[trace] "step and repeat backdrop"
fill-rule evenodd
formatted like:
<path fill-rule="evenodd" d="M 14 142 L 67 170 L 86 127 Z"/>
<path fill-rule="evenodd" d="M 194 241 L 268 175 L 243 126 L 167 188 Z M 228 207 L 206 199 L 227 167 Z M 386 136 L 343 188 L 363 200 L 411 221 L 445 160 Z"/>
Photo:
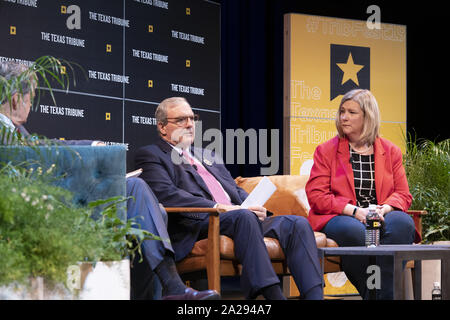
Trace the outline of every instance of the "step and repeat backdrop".
<path fill-rule="evenodd" d="M 369 29 L 364 21 L 298 14 L 286 14 L 284 22 L 285 32 L 284 117 L 284 169 L 286 174 L 309 174 L 315 149 L 320 144 L 336 136 L 335 118 L 342 96 L 351 89 L 360 88 L 371 90 L 377 100 L 381 115 L 381 136 L 393 142 L 405 152 L 406 116 L 406 26 L 380 23 L 380 29 Z"/>
<path fill-rule="evenodd" d="M 156 124 L 154 113 L 159 102 L 168 97 L 181 96 L 188 100 L 195 112 L 199 114 L 203 130 L 220 127 L 220 5 L 206 0 L 93 0 L 89 1 L 73 0 L 0 0 L 0 61 L 12 60 L 29 65 L 40 56 L 49 55 L 68 61 L 73 68 L 65 68 L 72 81 L 68 90 L 63 90 L 54 84 L 55 103 L 46 89 L 42 88 L 40 98 L 33 107 L 26 127 L 31 132 L 57 139 L 84 139 L 101 140 L 111 144 L 125 144 L 128 148 L 127 156 L 128 170 L 133 169 L 134 152 L 141 146 L 153 143 L 157 137 Z"/>

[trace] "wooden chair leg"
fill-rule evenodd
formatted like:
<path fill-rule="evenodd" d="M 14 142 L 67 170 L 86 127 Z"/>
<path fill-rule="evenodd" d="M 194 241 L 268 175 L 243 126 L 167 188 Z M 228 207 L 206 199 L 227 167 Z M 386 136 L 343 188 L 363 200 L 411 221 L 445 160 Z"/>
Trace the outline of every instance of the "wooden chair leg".
<path fill-rule="evenodd" d="M 206 256 L 207 273 L 208 283 L 208 289 L 215 290 L 219 293 L 221 292 L 220 275 L 220 248 L 219 244 L 220 238 L 220 222 L 219 215 L 210 214 L 209 220 L 208 239 L 208 248 Z"/>
<path fill-rule="evenodd" d="M 408 210 L 407 213 L 411 215 L 414 221 L 415 226 L 417 230 L 421 237 L 422 237 L 422 216 L 428 214 L 428 212 L 424 210 Z"/>
<path fill-rule="evenodd" d="M 220 247 L 219 243 L 220 239 L 220 223 L 219 214 L 226 211 L 224 209 L 212 208 L 202 208 L 180 207 L 166 207 L 165 209 L 167 213 L 175 214 L 176 213 L 196 212 L 203 213 L 209 213 L 208 246 L 206 256 L 206 266 L 208 282 L 208 289 L 216 290 L 219 294 L 221 292 L 220 281 Z"/>

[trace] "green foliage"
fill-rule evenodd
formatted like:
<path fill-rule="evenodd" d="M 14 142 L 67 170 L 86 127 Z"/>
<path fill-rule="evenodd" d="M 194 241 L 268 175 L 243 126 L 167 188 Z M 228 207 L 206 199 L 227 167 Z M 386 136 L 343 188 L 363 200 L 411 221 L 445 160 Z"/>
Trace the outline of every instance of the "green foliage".
<path fill-rule="evenodd" d="M 94 208 L 100 206 L 102 209 L 101 218 L 94 222 L 97 232 L 101 233 L 101 238 L 98 244 L 103 250 L 101 260 L 106 261 L 119 260 L 129 256 L 132 261 L 137 251 L 141 257 L 142 263 L 141 244 L 143 240 L 163 240 L 159 237 L 152 234 L 136 225 L 134 218 L 129 219 L 125 222 L 118 218 L 118 209 L 129 198 L 124 198 L 119 196 L 104 200 L 100 200 L 89 203 L 89 208 Z"/>
<path fill-rule="evenodd" d="M 423 237 L 425 242 L 445 240 L 450 240 L 450 217 L 449 213 L 450 203 L 450 139 L 435 143 L 428 140 L 418 141 L 410 136 L 407 146 L 407 153 L 404 158 L 404 165 L 406 172 L 411 194 L 413 195 L 413 201 L 411 209 L 428 211 L 428 214 L 423 216 Z"/>
<path fill-rule="evenodd" d="M 21 281 L 26 281 L 28 277 L 44 276 L 51 281 L 64 281 L 65 268 L 69 265 L 84 257 L 83 247 L 73 245 L 77 239 L 78 233 L 71 232 L 70 227 L 76 223 L 75 219 L 87 215 L 84 211 L 75 209 L 60 201 L 61 197 L 68 197 L 68 192 L 50 185 L 33 173 L 15 168 L 14 175 L 5 174 L 3 170 L 0 174 L 0 192 L 3 196 L 0 200 L 0 251 L 7 252 L 0 261 L 0 268 L 4 273 L 0 279 L 0 283 L 7 283 L 12 280 Z M 10 275 L 11 266 L 20 268 L 20 274 Z"/>
<path fill-rule="evenodd" d="M 118 260 L 135 255 L 143 241 L 149 239 L 162 240 L 134 225 L 134 220 L 122 221 L 117 217 L 117 210 L 127 199 L 119 197 L 94 202 L 87 207 L 75 207 L 72 203 L 72 193 L 54 185 L 55 180 L 62 177 L 54 177 L 54 165 L 44 170 L 35 163 L 28 162 L 16 165 L 2 164 L 0 170 L 0 286 L 12 282 L 27 284 L 30 277 L 43 277 L 47 284 L 65 283 L 67 267 L 81 261 L 100 261 Z M 10 102 L 15 93 L 24 96 L 24 87 L 39 88 L 39 83 L 48 90 L 56 105 L 51 85 L 55 83 L 65 89 L 69 87 L 68 70 L 74 71 L 70 63 L 48 56 L 39 58 L 18 76 L 8 79 L 0 76 L 0 103 Z M 25 138 L 16 131 L 12 131 L 0 124 L 0 145 L 51 145 L 56 143 L 43 137 L 30 136 Z M 101 209 L 100 218 L 95 220 L 91 216 L 98 205 Z M 36 90 L 36 95 L 39 99 L 40 91 Z"/>
<path fill-rule="evenodd" d="M 14 281 L 26 284 L 29 278 L 41 276 L 50 284 L 61 282 L 65 283 L 67 267 L 81 261 L 99 261 L 120 260 L 136 253 L 144 239 L 160 239 L 143 230 L 132 227 L 133 220 L 124 222 L 117 218 L 117 209 L 126 199 L 118 197 L 92 203 L 87 207 L 76 207 L 71 204 L 72 194 L 67 190 L 54 186 L 51 182 L 55 179 L 52 174 L 53 166 L 44 172 L 40 168 L 33 170 L 7 165 L 0 170 L 0 247 L 0 286 Z M 93 209 L 98 206 L 103 206 L 100 219 L 95 220 L 91 218 Z"/>

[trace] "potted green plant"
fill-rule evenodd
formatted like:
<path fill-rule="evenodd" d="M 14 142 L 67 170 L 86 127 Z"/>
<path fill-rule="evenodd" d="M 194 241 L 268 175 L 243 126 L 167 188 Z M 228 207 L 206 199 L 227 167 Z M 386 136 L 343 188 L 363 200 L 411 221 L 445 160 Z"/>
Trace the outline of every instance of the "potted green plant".
<path fill-rule="evenodd" d="M 427 140 L 418 141 L 410 137 L 407 146 L 407 150 L 404 160 L 404 165 L 413 200 L 411 209 L 418 210 L 425 210 L 429 213 L 423 216 L 423 242 L 428 243 L 438 241 L 446 241 L 450 240 L 450 214 L 449 214 L 450 202 L 450 138 L 437 143 Z"/>
<path fill-rule="evenodd" d="M 71 203 L 71 192 L 53 185 L 52 167 L 44 172 L 38 166 L 38 170 L 26 169 L 22 166 L 13 166 L 7 163 L 0 171 L 0 236 L 0 286 L 14 292 L 14 288 L 27 288 L 43 280 L 50 291 L 63 288 L 62 284 L 67 284 L 67 268 L 85 262 L 92 266 L 101 261 L 120 261 L 134 256 L 140 249 L 140 245 L 145 239 L 159 239 L 145 231 L 133 226 L 133 220 L 123 221 L 117 217 L 117 208 L 127 199 L 120 197 L 96 201 L 85 207 L 77 207 Z M 93 209 L 103 205 L 99 219 L 92 219 Z M 21 289 L 23 293 L 17 298 L 38 298 L 39 295 L 28 294 Z M 64 292 L 63 297 L 70 297 L 70 293 Z"/>
<path fill-rule="evenodd" d="M 127 200 L 121 197 L 97 201 L 86 207 L 77 207 L 72 204 L 70 191 L 55 186 L 53 182 L 62 177 L 55 177 L 52 166 L 44 170 L 38 165 L 29 166 L 26 162 L 18 166 L 7 163 L 0 166 L 0 256 L 0 300 L 4 290 L 14 298 L 42 298 L 43 286 L 53 289 L 62 289 L 63 293 L 59 297 L 71 298 L 64 285 L 70 286 L 67 276 L 67 268 L 87 261 L 90 266 L 95 266 L 97 262 L 121 260 L 135 254 L 143 240 L 158 238 L 133 226 L 133 220 L 123 221 L 117 217 L 117 208 Z M 60 60 L 50 56 L 45 56 L 38 59 L 18 76 L 6 79 L 0 76 L 0 102 L 11 101 L 13 94 L 18 93 L 19 97 L 23 96 L 23 82 L 27 83 L 33 88 L 39 88 L 38 82 L 47 87 L 53 99 L 52 86 L 55 82 L 65 88 L 69 87 L 68 72 L 73 67 L 65 62 L 66 72 L 61 72 L 63 64 Z M 3 129 L 0 122 L 0 144 L 25 145 L 33 147 L 33 140 L 25 139 L 15 132 Z M 92 219 L 93 210 L 101 205 L 100 219 Z M 37 286 L 39 294 L 27 294 L 27 288 Z M 32 98 L 39 95 L 39 89 Z"/>
<path fill-rule="evenodd" d="M 411 193 L 413 196 L 412 210 L 426 210 L 427 214 L 422 216 L 422 231 L 424 244 L 450 244 L 450 217 L 449 213 L 450 201 L 450 138 L 438 143 L 428 140 L 418 140 L 409 136 L 409 140 L 407 143 L 407 152 L 404 158 L 404 165 Z M 430 300 L 434 282 L 441 282 L 441 275 L 440 271 L 441 267 L 439 260 L 427 260 L 422 262 L 422 299 Z"/>
<path fill-rule="evenodd" d="M 117 197 L 109 199 L 96 201 L 89 204 L 89 208 L 95 208 L 99 206 L 104 206 L 101 212 L 101 217 L 94 221 L 89 220 L 100 237 L 98 245 L 103 249 L 99 259 L 95 256 L 89 257 L 82 263 L 79 262 L 77 266 L 72 266 L 71 270 L 75 272 L 75 276 L 69 277 L 68 281 L 72 280 L 76 281 L 74 286 L 69 285 L 74 291 L 78 295 L 83 299 L 129 299 L 130 287 L 130 261 L 134 261 L 135 254 L 138 254 L 140 258 L 137 263 L 142 263 L 143 257 L 141 250 L 141 245 L 144 240 L 162 240 L 161 238 L 143 230 L 135 224 L 135 219 L 128 219 L 124 221 L 118 218 L 118 207 L 122 205 L 128 199 L 121 197 Z"/>

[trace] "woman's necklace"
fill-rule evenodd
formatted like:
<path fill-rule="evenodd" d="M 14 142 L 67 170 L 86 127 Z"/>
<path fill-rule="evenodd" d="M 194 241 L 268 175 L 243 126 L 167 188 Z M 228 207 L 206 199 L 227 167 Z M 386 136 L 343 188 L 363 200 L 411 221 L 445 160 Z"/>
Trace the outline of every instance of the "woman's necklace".
<path fill-rule="evenodd" d="M 351 148 L 357 153 L 361 155 L 362 155 L 368 152 L 372 147 L 372 145 L 369 145 L 366 149 L 362 150 L 358 150 L 351 144 L 350 143 Z"/>

